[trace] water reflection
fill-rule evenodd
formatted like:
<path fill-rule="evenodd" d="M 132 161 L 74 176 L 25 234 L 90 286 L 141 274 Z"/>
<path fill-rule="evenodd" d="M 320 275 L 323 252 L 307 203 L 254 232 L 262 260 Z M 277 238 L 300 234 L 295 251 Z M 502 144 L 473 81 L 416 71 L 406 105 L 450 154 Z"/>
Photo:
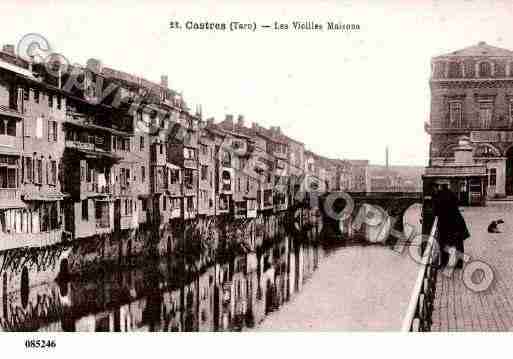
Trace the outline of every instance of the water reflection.
<path fill-rule="evenodd" d="M 213 264 L 200 271 L 184 271 L 179 258 L 170 258 L 149 263 L 139 267 L 111 273 L 100 273 L 90 278 L 71 278 L 64 268 L 56 279 L 45 284 L 24 289 L 15 293 L 3 293 L 3 316 L 0 323 L 2 329 L 12 331 L 112 331 L 116 332 L 135 331 L 232 331 L 252 327 L 265 318 L 266 314 L 277 309 L 302 287 L 303 281 L 311 275 L 318 263 L 319 249 L 311 244 L 294 244 L 288 237 L 284 238 L 267 249 L 240 255 L 226 262 Z"/>

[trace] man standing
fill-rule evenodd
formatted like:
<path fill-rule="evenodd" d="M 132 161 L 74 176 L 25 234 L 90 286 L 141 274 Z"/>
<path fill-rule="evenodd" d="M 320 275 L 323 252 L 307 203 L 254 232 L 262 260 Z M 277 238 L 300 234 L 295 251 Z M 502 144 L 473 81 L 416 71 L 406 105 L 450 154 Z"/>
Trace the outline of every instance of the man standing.
<path fill-rule="evenodd" d="M 440 248 L 441 258 L 441 268 L 447 266 L 449 259 L 448 247 L 456 247 L 456 268 L 463 268 L 464 240 L 470 237 L 465 221 L 458 208 L 458 201 L 456 197 L 450 190 L 448 184 L 443 183 L 440 190 L 434 194 L 433 203 L 433 215 L 438 217 L 438 240 Z"/>

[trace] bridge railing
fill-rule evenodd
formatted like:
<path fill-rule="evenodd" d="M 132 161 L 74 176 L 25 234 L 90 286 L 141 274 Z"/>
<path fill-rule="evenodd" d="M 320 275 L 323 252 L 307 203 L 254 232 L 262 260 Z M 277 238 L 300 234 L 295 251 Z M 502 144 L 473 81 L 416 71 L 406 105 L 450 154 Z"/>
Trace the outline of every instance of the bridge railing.
<path fill-rule="evenodd" d="M 436 241 L 438 225 L 438 218 L 435 216 L 427 243 L 423 243 L 424 249 L 422 252 L 422 259 L 421 264 L 410 300 L 406 314 L 403 320 L 401 331 L 406 332 L 410 332 L 431 331 L 433 304 L 435 296 L 437 269 L 434 262 L 437 248 Z"/>

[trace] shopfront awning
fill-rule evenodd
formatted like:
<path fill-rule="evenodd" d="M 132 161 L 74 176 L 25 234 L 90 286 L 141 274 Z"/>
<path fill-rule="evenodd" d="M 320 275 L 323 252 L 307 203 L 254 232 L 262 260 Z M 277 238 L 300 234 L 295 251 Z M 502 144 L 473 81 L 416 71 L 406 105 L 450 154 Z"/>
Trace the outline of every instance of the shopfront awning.
<path fill-rule="evenodd" d="M 474 177 L 487 177 L 486 167 L 481 165 L 467 165 L 465 166 L 440 166 L 426 167 L 423 177 L 432 178 L 437 178 Z"/>
<path fill-rule="evenodd" d="M 22 194 L 22 197 L 24 201 L 37 201 L 50 202 L 63 200 L 67 195 L 61 192 L 32 192 L 28 193 Z"/>

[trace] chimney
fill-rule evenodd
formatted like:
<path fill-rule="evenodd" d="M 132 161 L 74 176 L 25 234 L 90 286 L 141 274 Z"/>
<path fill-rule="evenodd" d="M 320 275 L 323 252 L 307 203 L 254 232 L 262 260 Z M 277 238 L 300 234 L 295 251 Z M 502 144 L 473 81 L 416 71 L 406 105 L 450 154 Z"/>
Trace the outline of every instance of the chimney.
<path fill-rule="evenodd" d="M 225 117 L 225 121 L 226 123 L 232 125 L 233 127 L 233 115 L 231 114 L 226 114 Z"/>
<path fill-rule="evenodd" d="M 252 124 L 252 129 L 254 130 L 258 129 L 259 126 L 258 123 L 254 122 Z"/>
<path fill-rule="evenodd" d="M 281 128 L 280 126 L 276 126 L 275 129 L 276 134 L 281 135 Z"/>
<path fill-rule="evenodd" d="M 101 60 L 93 58 L 90 58 L 87 62 L 86 67 L 91 71 L 98 74 L 102 73 L 102 64 Z"/>
<path fill-rule="evenodd" d="M 2 51 L 9 54 L 13 56 L 15 56 L 15 49 L 13 44 L 7 44 L 3 45 Z"/>
<path fill-rule="evenodd" d="M 167 88 L 168 88 L 168 76 L 166 75 L 161 75 L 161 86 Z"/>
<path fill-rule="evenodd" d="M 207 126 L 210 126 L 214 124 L 214 119 L 215 118 L 211 117 L 206 120 L 207 124 Z"/>
<path fill-rule="evenodd" d="M 243 115 L 239 115 L 238 118 L 237 123 L 238 127 L 243 127 L 245 126 L 244 121 L 244 117 Z"/>

